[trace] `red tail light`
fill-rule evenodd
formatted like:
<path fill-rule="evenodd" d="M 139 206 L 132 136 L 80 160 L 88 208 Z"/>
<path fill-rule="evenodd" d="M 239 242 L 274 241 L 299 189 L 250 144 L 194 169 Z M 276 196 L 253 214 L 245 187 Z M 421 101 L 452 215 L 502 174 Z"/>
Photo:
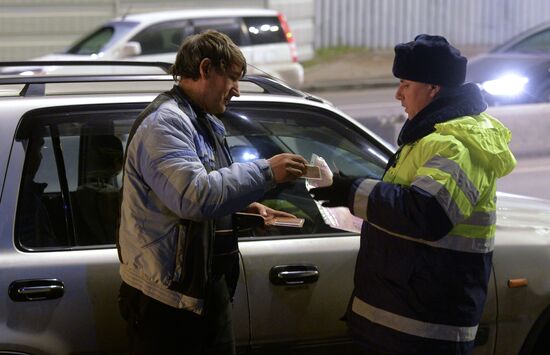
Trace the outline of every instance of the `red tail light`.
<path fill-rule="evenodd" d="M 286 20 L 285 16 L 279 12 L 278 17 L 281 25 L 288 43 L 289 45 L 291 57 L 293 62 L 298 62 L 297 50 L 296 47 L 295 40 Z"/>

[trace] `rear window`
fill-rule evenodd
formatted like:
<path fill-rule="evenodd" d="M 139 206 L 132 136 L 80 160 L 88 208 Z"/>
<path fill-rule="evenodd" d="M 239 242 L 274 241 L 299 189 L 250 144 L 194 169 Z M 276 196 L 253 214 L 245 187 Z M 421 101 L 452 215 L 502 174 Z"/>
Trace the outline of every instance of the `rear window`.
<path fill-rule="evenodd" d="M 135 41 L 141 44 L 142 55 L 148 55 L 162 53 L 173 53 L 177 52 L 183 40 L 189 33 L 188 21 L 171 21 L 153 25 L 145 29 L 136 35 L 131 41 Z"/>
<path fill-rule="evenodd" d="M 135 118 L 143 108 L 143 105 L 129 105 L 125 107 L 116 107 L 107 105 L 104 109 L 70 110 L 54 110 L 42 111 L 24 118 L 17 135 L 25 151 L 24 171 L 21 181 L 15 228 L 15 242 L 22 250 L 61 250 L 66 249 L 105 246 L 111 247 L 115 242 L 115 238 L 120 205 L 120 194 L 124 149 L 128 133 Z"/>
<path fill-rule="evenodd" d="M 546 30 L 535 34 L 529 37 L 518 43 L 512 47 L 508 50 L 509 52 L 532 53 L 550 53 L 550 30 Z"/>
<path fill-rule="evenodd" d="M 278 17 L 250 17 L 244 19 L 245 24 L 250 38 L 251 44 L 255 45 L 285 42 L 286 40 L 284 31 L 279 21 Z"/>
<path fill-rule="evenodd" d="M 193 21 L 194 27 L 194 33 L 198 34 L 203 32 L 207 30 L 213 29 L 223 33 L 227 35 L 237 46 L 243 46 L 248 44 L 247 39 L 243 31 L 243 23 L 239 19 L 235 18 L 215 18 L 211 19 L 202 19 Z"/>

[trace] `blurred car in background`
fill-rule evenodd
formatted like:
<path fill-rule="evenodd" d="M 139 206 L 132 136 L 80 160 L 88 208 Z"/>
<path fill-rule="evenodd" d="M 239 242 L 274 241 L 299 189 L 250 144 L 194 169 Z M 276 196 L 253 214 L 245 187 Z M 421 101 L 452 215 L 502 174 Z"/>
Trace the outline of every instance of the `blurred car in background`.
<path fill-rule="evenodd" d="M 550 21 L 523 32 L 486 53 L 469 60 L 466 80 L 479 84 L 487 101 L 491 105 L 514 104 L 545 102 L 550 102 Z"/>
<path fill-rule="evenodd" d="M 173 62 L 180 45 L 185 37 L 211 29 L 215 29 L 228 35 L 242 50 L 249 65 L 248 70 L 249 74 L 271 75 L 292 86 L 299 87 L 303 84 L 304 70 L 298 59 L 295 41 L 284 16 L 275 10 L 263 9 L 232 9 L 179 10 L 175 11 L 146 13 L 122 16 L 106 23 L 80 39 L 61 53 L 45 55 L 34 60 L 127 60 Z"/>

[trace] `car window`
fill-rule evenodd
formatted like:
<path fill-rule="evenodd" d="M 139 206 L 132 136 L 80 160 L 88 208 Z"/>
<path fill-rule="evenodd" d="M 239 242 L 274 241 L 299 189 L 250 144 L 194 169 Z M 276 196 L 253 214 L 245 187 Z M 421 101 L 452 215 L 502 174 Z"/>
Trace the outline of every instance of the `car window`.
<path fill-rule="evenodd" d="M 539 32 L 525 39 L 513 46 L 509 48 L 509 52 L 534 53 L 550 53 L 550 30 L 544 30 L 546 31 Z"/>
<path fill-rule="evenodd" d="M 72 46 L 65 52 L 69 54 L 77 54 L 84 55 L 97 54 L 107 50 L 112 45 L 118 42 L 118 40 L 132 30 L 139 23 L 135 22 L 115 22 L 107 26 L 101 27 Z"/>
<path fill-rule="evenodd" d="M 18 143 L 26 150 L 15 224 L 15 242 L 22 250 L 58 250 L 79 248 L 114 247 L 119 210 L 123 155 L 128 133 L 133 122 L 144 107 L 119 105 L 118 109 L 110 107 L 100 110 L 67 112 L 67 109 L 59 109 L 59 113 L 48 111 L 28 114 L 23 120 L 17 134 Z M 347 175 L 381 177 L 389 154 L 382 146 L 362 135 L 347 122 L 339 122 L 327 111 L 292 105 L 278 104 L 272 107 L 264 103 L 256 105 L 235 103 L 222 117 L 228 132 L 228 143 L 234 161 L 243 162 L 287 152 L 300 154 L 308 159 L 314 154 L 324 157 L 333 172 L 337 170 Z M 306 189 L 304 179 L 281 185 L 265 194 L 261 202 L 273 208 L 286 211 L 305 219 L 304 228 L 279 227 L 261 231 L 262 235 L 277 236 L 333 234 L 343 232 L 327 226 Z"/>
<path fill-rule="evenodd" d="M 279 104 L 275 107 L 245 107 L 235 102 L 222 117 L 228 133 L 227 141 L 234 161 L 241 162 L 262 158 L 269 158 L 277 154 L 288 152 L 299 154 L 309 160 L 313 154 L 323 157 L 333 172 L 338 171 L 349 176 L 368 176 L 381 179 L 387 160 L 388 153 L 379 145 L 356 132 L 353 128 L 343 122 L 339 122 L 325 111 L 299 108 L 294 105 L 288 107 Z M 342 233 L 342 231 L 333 229 L 325 224 L 315 203 L 306 189 L 304 180 L 300 179 L 294 182 L 280 185 L 266 194 L 261 202 L 271 207 L 283 210 L 305 219 L 304 228 L 272 228 L 261 231 L 262 235 L 292 235 Z"/>
<path fill-rule="evenodd" d="M 18 142 L 23 145 L 25 152 L 25 159 L 16 218 L 15 236 L 17 245 L 24 250 L 60 249 L 97 246 L 114 245 L 119 210 L 123 155 L 126 138 L 133 121 L 138 114 L 139 110 L 130 109 L 126 111 L 76 112 L 69 115 L 61 113 L 44 116 L 25 118 L 18 133 Z M 33 124 L 27 124 L 32 120 Z"/>
<path fill-rule="evenodd" d="M 251 43 L 251 44 L 255 45 L 275 43 L 282 42 L 286 42 L 286 40 L 284 32 L 277 17 L 248 17 L 244 19 Z"/>
<path fill-rule="evenodd" d="M 212 29 L 226 34 L 237 46 L 241 46 L 248 45 L 249 41 L 245 35 L 243 29 L 244 25 L 240 19 L 234 18 L 216 18 L 212 19 L 199 19 L 193 21 L 194 31 L 195 34 L 201 33 L 207 30 Z"/>
<path fill-rule="evenodd" d="M 132 38 L 131 41 L 139 42 L 141 46 L 141 55 L 147 55 L 161 53 L 168 53 L 177 52 L 184 38 L 191 33 L 187 21 L 171 21 L 164 23 L 153 25 L 145 29 Z"/>

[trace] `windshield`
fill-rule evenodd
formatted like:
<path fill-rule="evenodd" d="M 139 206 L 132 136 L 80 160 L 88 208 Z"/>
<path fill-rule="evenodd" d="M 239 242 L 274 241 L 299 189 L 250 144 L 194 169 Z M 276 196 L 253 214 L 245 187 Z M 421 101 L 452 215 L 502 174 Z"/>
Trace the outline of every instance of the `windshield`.
<path fill-rule="evenodd" d="M 541 53 L 546 54 L 550 53 L 550 30 L 544 30 L 528 37 L 509 48 L 506 52 L 532 53 Z"/>
<path fill-rule="evenodd" d="M 138 22 L 113 22 L 100 28 L 80 40 L 66 51 L 67 54 L 79 54 L 84 55 L 97 54 L 101 52 L 104 52 L 126 35 L 134 28 L 138 25 Z"/>

